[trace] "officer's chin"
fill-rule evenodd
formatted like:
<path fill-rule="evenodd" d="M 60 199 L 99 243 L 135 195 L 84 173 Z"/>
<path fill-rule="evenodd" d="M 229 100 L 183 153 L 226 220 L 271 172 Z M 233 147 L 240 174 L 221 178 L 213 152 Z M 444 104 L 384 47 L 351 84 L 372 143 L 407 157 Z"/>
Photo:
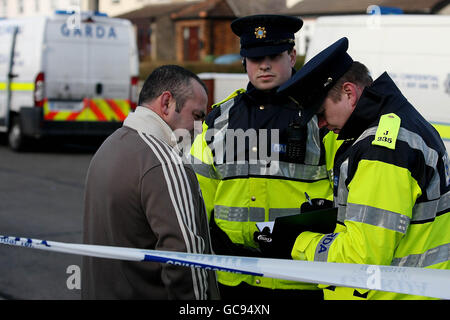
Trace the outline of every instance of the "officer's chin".
<path fill-rule="evenodd" d="M 253 85 L 259 90 L 262 91 L 271 91 L 279 87 L 279 85 L 278 83 L 274 81 L 269 81 L 265 82 L 257 81 L 259 82 Z"/>

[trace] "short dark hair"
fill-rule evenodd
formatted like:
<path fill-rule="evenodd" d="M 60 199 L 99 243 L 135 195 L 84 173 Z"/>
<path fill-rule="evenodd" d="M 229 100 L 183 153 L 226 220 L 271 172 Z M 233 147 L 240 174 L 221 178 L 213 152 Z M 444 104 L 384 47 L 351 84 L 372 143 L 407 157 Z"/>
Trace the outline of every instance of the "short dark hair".
<path fill-rule="evenodd" d="M 180 112 L 185 103 L 193 94 L 192 85 L 192 80 L 196 81 L 208 92 L 206 85 L 203 82 L 196 74 L 182 67 L 175 65 L 165 65 L 155 69 L 148 77 L 145 82 L 139 96 L 139 105 L 150 102 L 159 97 L 163 92 L 168 91 L 172 94 L 176 102 L 176 111 Z"/>
<path fill-rule="evenodd" d="M 342 87 L 345 82 L 350 82 L 358 85 L 363 88 L 372 84 L 373 80 L 367 67 L 363 64 L 357 61 L 354 61 L 351 66 L 349 70 L 343 75 L 329 91 L 328 96 L 335 102 L 339 101 L 341 97 L 341 91 Z"/>

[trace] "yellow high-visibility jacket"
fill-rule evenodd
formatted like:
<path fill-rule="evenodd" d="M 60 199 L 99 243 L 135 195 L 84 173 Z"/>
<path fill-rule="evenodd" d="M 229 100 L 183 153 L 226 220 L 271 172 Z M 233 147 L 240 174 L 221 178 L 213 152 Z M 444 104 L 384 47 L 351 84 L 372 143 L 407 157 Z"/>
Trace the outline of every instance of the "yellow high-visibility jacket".
<path fill-rule="evenodd" d="M 290 161 L 286 154 L 288 140 L 287 131 L 290 124 L 299 118 L 299 108 L 284 97 L 273 94 L 264 96 L 249 85 L 249 91 L 238 90 L 227 99 L 215 106 L 203 125 L 203 133 L 196 138 L 191 150 L 192 162 L 198 178 L 207 209 L 208 214 L 214 213 L 214 218 L 217 224 L 228 236 L 232 242 L 252 248 L 258 247 L 252 238 L 257 229 L 255 223 L 260 222 L 274 221 L 276 217 L 298 214 L 300 206 L 306 201 L 305 192 L 312 198 L 323 198 L 332 200 L 332 181 L 329 177 L 333 160 L 334 152 L 327 153 L 330 159 L 326 159 L 324 141 L 328 148 L 336 148 L 336 140 L 333 132 L 325 137 L 325 132 L 319 131 L 316 117 L 312 119 L 305 130 L 305 154 L 302 160 L 296 163 Z M 317 285 L 228 273 L 219 272 L 218 279 L 223 285 L 234 286 L 244 282 L 254 286 L 276 289 L 300 289 L 317 290 Z M 239 135 L 239 129 L 241 134 L 248 134 L 247 141 L 243 149 L 236 145 L 228 145 L 234 139 L 230 132 Z M 261 152 L 261 148 L 269 149 L 270 156 L 277 156 L 278 160 L 265 161 Z"/>
<path fill-rule="evenodd" d="M 313 261 L 449 269 L 450 237 L 450 166 L 448 154 L 438 133 L 414 108 L 399 91 L 386 73 L 365 89 L 353 113 L 337 138 L 346 140 L 337 153 L 334 166 L 335 202 L 338 206 L 338 222 L 335 232 L 331 234 L 304 232 L 297 238 L 292 253 L 293 258 Z M 422 290 L 416 295 L 338 287 L 325 287 L 324 292 L 325 299 L 423 299 Z"/>

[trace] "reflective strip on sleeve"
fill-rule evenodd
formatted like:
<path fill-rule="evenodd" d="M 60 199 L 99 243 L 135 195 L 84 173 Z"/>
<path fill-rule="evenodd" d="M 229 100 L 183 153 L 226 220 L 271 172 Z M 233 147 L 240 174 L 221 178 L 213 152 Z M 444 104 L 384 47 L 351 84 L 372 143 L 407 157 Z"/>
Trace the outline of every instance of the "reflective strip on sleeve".
<path fill-rule="evenodd" d="M 320 135 L 320 131 L 318 127 L 318 121 L 316 115 L 307 123 L 307 131 L 308 135 L 307 139 L 305 159 L 305 163 L 312 165 L 319 165 L 320 161 L 321 151 Z"/>
<path fill-rule="evenodd" d="M 214 122 L 214 128 L 208 129 L 205 135 L 205 139 L 207 142 L 214 138 L 212 144 L 216 154 L 215 155 L 217 161 L 223 161 L 225 140 L 227 130 L 228 126 L 229 114 L 231 108 L 234 104 L 235 99 L 231 99 L 220 106 L 221 114 Z"/>
<path fill-rule="evenodd" d="M 230 207 L 226 206 L 216 205 L 214 208 L 214 214 L 215 218 L 228 221 L 237 222 L 250 222 L 248 221 L 257 222 L 265 222 L 265 209 L 263 208 L 249 207 L 251 208 L 245 207 Z"/>
<path fill-rule="evenodd" d="M 428 199 L 435 199 L 439 198 L 440 194 L 439 190 L 439 185 L 440 181 L 436 166 L 439 158 L 437 151 L 429 147 L 428 146 L 420 135 L 404 128 L 400 128 L 397 140 L 405 142 L 409 145 L 410 148 L 421 151 L 422 152 L 426 165 L 434 169 L 435 173 L 426 191 Z M 376 135 L 377 127 L 373 127 L 368 129 L 357 139 L 353 145 L 366 138 L 372 135 Z"/>
<path fill-rule="evenodd" d="M 345 182 L 348 176 L 348 159 L 347 159 L 341 164 L 339 173 L 338 190 L 337 203 L 339 206 L 344 205 L 346 205 L 348 197 L 348 190 L 346 185 Z"/>
<path fill-rule="evenodd" d="M 328 234 L 324 235 L 317 245 L 314 257 L 314 261 L 325 262 L 327 262 L 329 253 L 329 249 L 331 245 L 339 234 L 340 233 L 330 233 L 332 234 Z"/>
<path fill-rule="evenodd" d="M 411 223 L 416 223 L 425 222 L 436 218 L 437 213 L 446 211 L 450 210 L 450 191 L 440 197 L 440 199 L 419 203 L 416 204 L 413 209 L 413 213 Z"/>
<path fill-rule="evenodd" d="M 410 218 L 404 215 L 390 211 L 368 206 L 356 204 L 348 203 L 346 213 L 346 220 L 363 223 L 391 230 L 405 234 L 410 222 Z"/>
<path fill-rule="evenodd" d="M 431 266 L 440 263 L 445 262 L 450 260 L 450 244 L 446 244 L 430 249 L 425 252 L 421 254 L 414 254 L 410 255 L 400 258 L 394 258 L 391 264 L 393 266 L 411 267 L 415 267 L 422 268 Z"/>
<path fill-rule="evenodd" d="M 197 174 L 210 179 L 220 179 L 219 177 L 216 173 L 214 169 L 211 165 L 203 163 L 198 163 L 194 162 L 192 155 L 191 157 L 191 164 L 196 174 Z"/>
<path fill-rule="evenodd" d="M 221 115 L 215 120 L 214 125 L 214 129 L 221 130 L 227 127 L 228 127 L 229 113 L 232 106 L 234 105 L 235 99 L 231 99 L 220 105 Z"/>

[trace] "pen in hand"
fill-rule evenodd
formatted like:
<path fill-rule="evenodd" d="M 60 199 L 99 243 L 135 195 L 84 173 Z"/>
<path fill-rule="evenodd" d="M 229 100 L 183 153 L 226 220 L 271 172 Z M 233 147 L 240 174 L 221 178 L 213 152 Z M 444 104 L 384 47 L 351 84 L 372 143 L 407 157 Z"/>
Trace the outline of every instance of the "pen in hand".
<path fill-rule="evenodd" d="M 313 205 L 311 200 L 308 194 L 305 192 L 305 195 L 306 199 L 311 206 Z"/>

